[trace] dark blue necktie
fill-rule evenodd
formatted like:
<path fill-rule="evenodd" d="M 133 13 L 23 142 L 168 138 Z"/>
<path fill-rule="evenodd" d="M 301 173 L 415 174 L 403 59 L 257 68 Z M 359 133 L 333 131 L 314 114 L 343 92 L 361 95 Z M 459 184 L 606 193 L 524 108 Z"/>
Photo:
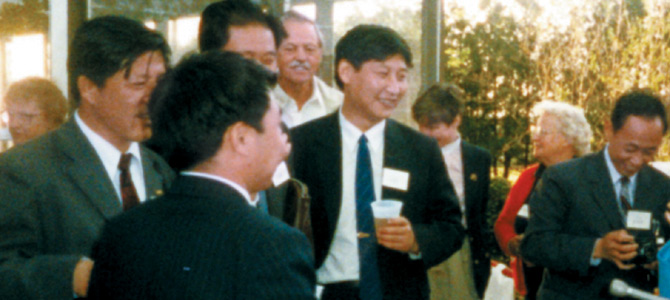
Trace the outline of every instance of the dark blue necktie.
<path fill-rule="evenodd" d="M 356 200 L 357 222 L 360 268 L 360 296 L 361 300 L 382 300 L 382 294 L 381 285 L 377 263 L 377 241 L 375 235 L 374 222 L 372 213 L 371 204 L 375 199 L 371 161 L 370 155 L 367 144 L 367 138 L 363 134 L 359 141 L 356 170 L 356 183 L 355 188 Z"/>

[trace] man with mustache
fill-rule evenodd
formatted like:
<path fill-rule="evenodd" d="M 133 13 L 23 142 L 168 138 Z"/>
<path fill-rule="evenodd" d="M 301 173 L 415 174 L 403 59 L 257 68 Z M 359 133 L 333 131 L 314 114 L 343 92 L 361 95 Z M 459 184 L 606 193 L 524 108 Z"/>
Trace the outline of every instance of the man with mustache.
<path fill-rule="evenodd" d="M 392 29 L 374 25 L 359 25 L 348 32 L 336 45 L 336 81 L 345 94 L 343 104 L 337 112 L 294 128 L 291 134 L 293 144 L 292 163 L 295 177 L 307 185 L 312 196 L 311 215 L 318 282 L 324 286 L 322 300 L 345 299 L 375 300 L 380 299 L 429 299 L 427 269 L 443 261 L 460 248 L 464 237 L 460 211 L 454 189 L 448 178 L 441 152 L 436 141 L 389 118 L 407 91 L 409 69 L 412 65 L 412 56 L 408 44 Z M 395 199 L 403 202 L 401 216 L 389 219 L 388 224 L 375 230 L 371 213 L 371 202 L 384 199 Z"/>
<path fill-rule="evenodd" d="M 332 112 L 341 105 L 343 96 L 341 92 L 329 86 L 315 75 L 322 60 L 322 38 L 315 23 L 306 17 L 294 11 L 288 11 L 282 19 L 283 25 L 288 35 L 282 42 L 278 49 L 278 65 L 279 69 L 278 84 L 273 91 L 276 99 L 283 111 L 283 120 L 290 128 Z"/>
<path fill-rule="evenodd" d="M 158 79 L 166 70 L 170 53 L 167 43 L 161 35 L 147 28 L 141 23 L 121 17 L 101 17 L 86 22 L 76 31 L 69 49 L 68 68 L 71 99 L 75 110 L 72 118 L 58 129 L 0 155 L 0 256 L 0 293 L 3 299 L 31 299 L 60 300 L 86 296 L 89 276 L 94 263 L 87 257 L 104 224 L 112 217 L 162 193 L 173 176 L 172 171 L 159 156 L 138 143 L 152 136 L 147 104 Z"/>

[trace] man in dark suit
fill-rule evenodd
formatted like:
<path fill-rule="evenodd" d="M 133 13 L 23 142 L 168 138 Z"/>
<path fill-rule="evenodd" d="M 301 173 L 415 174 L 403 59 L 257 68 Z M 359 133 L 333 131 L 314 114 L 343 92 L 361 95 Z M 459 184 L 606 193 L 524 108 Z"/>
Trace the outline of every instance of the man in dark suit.
<path fill-rule="evenodd" d="M 462 223 L 466 229 L 466 238 L 461 249 L 444 262 L 430 270 L 428 274 L 431 288 L 431 298 L 444 300 L 451 299 L 465 300 L 483 298 L 490 273 L 490 256 L 486 239 L 490 231 L 487 227 L 486 212 L 489 194 L 491 155 L 487 150 L 461 140 L 459 129 L 462 119 L 462 91 L 453 84 L 442 83 L 433 85 L 418 98 L 412 108 L 413 118 L 418 124 L 421 132 L 436 139 L 441 149 L 450 178 L 454 186 L 463 218 Z"/>
<path fill-rule="evenodd" d="M 654 264 L 635 263 L 631 261 L 641 252 L 640 238 L 646 234 L 664 234 L 667 241 L 667 225 L 662 222 L 666 204 L 670 198 L 670 179 L 648 165 L 658 151 L 668 126 L 664 106 L 656 96 L 641 91 L 634 91 L 624 95 L 617 100 L 610 122 L 605 123 L 605 131 L 608 143 L 604 150 L 548 168 L 543 175 L 530 202 L 530 219 L 526 235 L 521 244 L 521 253 L 526 260 L 546 268 L 544 279 L 539 292 L 539 299 L 616 299 L 607 292 L 613 278 L 618 278 L 637 288 L 651 291 L 657 284 L 657 280 L 649 270 L 655 268 Z M 653 238 L 651 246 L 657 247 Z M 655 229 L 660 223 L 663 228 Z"/>
<path fill-rule="evenodd" d="M 173 175 L 171 170 L 160 157 L 137 143 L 152 135 L 146 105 L 159 76 L 165 72 L 170 51 L 162 36 L 135 21 L 119 17 L 102 17 L 85 22 L 76 32 L 71 45 L 68 60 L 69 82 L 75 111 L 70 120 L 58 129 L 42 137 L 0 155 L 0 266 L 0 293 L 3 299 L 72 299 L 74 294 L 84 297 L 93 262 L 87 258 L 92 245 L 106 221 L 126 209 L 162 193 Z M 124 167 L 118 168 L 121 157 L 126 157 Z"/>
<path fill-rule="evenodd" d="M 394 31 L 386 27 L 371 25 L 360 25 L 349 31 L 336 45 L 336 79 L 345 96 L 343 105 L 339 111 L 295 128 L 291 136 L 293 144 L 292 163 L 295 177 L 308 185 L 312 198 L 311 213 L 313 228 L 318 282 L 325 285 L 321 299 L 427 299 L 429 294 L 426 273 L 426 269 L 446 259 L 461 246 L 463 235 L 458 205 L 437 145 L 435 141 L 388 118 L 404 95 L 408 86 L 408 70 L 412 62 L 410 49 L 404 40 Z M 389 219 L 388 225 L 373 229 L 370 202 L 382 199 L 396 199 L 404 202 L 401 217 Z"/>
<path fill-rule="evenodd" d="M 160 82 L 149 105 L 156 142 L 167 150 L 167 158 L 181 173 L 165 196 L 111 220 L 105 227 L 98 243 L 94 246 L 92 257 L 96 262 L 91 278 L 89 299 L 314 299 L 315 278 L 311 248 L 302 233 L 258 209 L 250 194 L 269 187 L 275 167 L 287 157 L 290 147 L 282 127 L 279 107 L 268 97 L 272 75 L 259 65 L 234 53 L 215 51 L 189 57 L 183 61 Z"/>

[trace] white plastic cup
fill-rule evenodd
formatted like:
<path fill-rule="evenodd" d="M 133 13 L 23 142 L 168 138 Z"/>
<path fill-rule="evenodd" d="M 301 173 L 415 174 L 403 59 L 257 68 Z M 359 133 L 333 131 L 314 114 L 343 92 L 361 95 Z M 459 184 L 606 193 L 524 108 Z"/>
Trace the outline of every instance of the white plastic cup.
<path fill-rule="evenodd" d="M 379 201 L 375 201 L 371 203 L 372 210 L 376 227 L 383 227 L 388 223 L 388 219 L 393 218 L 399 217 L 400 215 L 403 204 L 403 202 L 396 200 L 383 200 Z"/>

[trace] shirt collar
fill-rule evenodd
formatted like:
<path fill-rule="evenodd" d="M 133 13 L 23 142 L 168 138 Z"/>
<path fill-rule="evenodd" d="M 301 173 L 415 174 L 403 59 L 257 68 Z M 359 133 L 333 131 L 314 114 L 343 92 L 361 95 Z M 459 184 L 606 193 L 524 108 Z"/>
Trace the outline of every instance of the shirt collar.
<path fill-rule="evenodd" d="M 613 183 L 615 187 L 622 176 L 623 177 L 616 169 L 614 165 L 608 152 L 609 144 L 607 144 L 604 150 L 604 154 L 609 173 Z M 638 173 L 635 174 L 629 178 L 631 184 L 634 185 L 635 181 L 637 177 Z"/>
<path fill-rule="evenodd" d="M 186 176 L 191 176 L 204 178 L 214 180 L 224 184 L 236 190 L 240 194 L 244 197 L 244 198 L 251 206 L 256 207 L 258 199 L 258 197 L 252 201 L 248 191 L 238 184 L 230 180 L 223 177 L 207 173 L 198 172 L 194 171 L 183 171 L 179 174 Z"/>
<path fill-rule="evenodd" d="M 282 87 L 278 83 L 275 88 L 276 95 L 275 99 L 282 109 L 283 108 L 290 104 L 297 105 L 294 99 L 284 91 Z M 309 98 L 305 103 L 305 104 L 309 103 L 313 101 L 317 102 L 320 107 L 325 107 L 325 105 L 321 92 L 318 87 L 318 84 L 316 76 L 313 76 L 312 81 L 313 86 L 313 90 L 312 94 Z"/>
<path fill-rule="evenodd" d="M 91 144 L 103 163 L 103 165 L 110 178 L 113 178 L 118 166 L 122 153 L 114 146 L 90 128 L 81 118 L 77 110 L 75 113 L 75 120 L 78 126 Z M 130 154 L 139 162 L 141 162 L 141 155 L 139 145 L 137 142 L 132 142 L 126 153 Z"/>
<path fill-rule="evenodd" d="M 457 139 L 441 148 L 444 154 L 448 154 L 453 152 L 459 149 L 461 144 L 461 141 L 460 134 Z"/>
<path fill-rule="evenodd" d="M 352 141 L 351 143 L 343 143 L 345 150 L 354 153 L 357 149 L 358 141 L 363 133 L 365 135 L 368 141 L 368 146 L 372 152 L 377 152 L 382 149 L 384 141 L 384 132 L 386 120 L 383 120 L 370 128 L 364 133 L 345 118 L 340 107 L 339 112 L 339 119 L 343 140 Z"/>

